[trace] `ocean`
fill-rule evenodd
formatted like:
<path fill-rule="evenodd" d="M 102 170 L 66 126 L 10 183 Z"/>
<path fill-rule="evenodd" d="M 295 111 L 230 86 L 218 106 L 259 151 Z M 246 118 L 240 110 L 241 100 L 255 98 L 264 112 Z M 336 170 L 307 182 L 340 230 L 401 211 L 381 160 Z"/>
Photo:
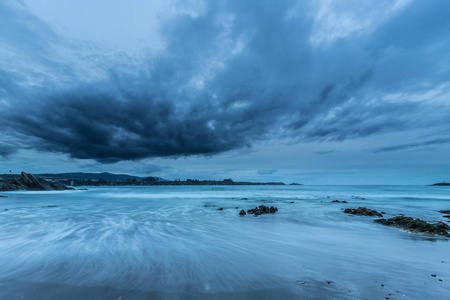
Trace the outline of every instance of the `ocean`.
<path fill-rule="evenodd" d="M 3 192 L 4 198 L 0 198 L 0 299 L 386 299 L 450 299 L 450 238 L 412 233 L 375 223 L 372 217 L 344 214 L 343 209 L 362 206 L 382 212 L 387 218 L 401 214 L 430 221 L 449 221 L 437 210 L 450 209 L 450 187 L 412 186 L 141 186 L 117 187 L 91 187 L 87 190 L 49 192 Z M 277 206 L 278 212 L 272 214 L 240 216 L 238 211 L 250 209 L 260 205 Z M 331 203 L 332 200 L 345 200 L 349 203 Z"/>

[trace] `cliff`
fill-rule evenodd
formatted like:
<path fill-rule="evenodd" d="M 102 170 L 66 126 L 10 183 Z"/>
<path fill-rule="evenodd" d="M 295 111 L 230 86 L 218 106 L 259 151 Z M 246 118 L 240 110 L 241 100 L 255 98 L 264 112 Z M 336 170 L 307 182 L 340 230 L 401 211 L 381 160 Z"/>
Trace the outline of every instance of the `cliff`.
<path fill-rule="evenodd" d="M 74 189 L 59 183 L 55 183 L 51 182 L 29 173 L 22 172 L 20 176 L 4 175 L 0 180 L 0 191 L 18 191 L 22 190 L 35 191 L 42 191 L 65 190 L 72 190 Z"/>

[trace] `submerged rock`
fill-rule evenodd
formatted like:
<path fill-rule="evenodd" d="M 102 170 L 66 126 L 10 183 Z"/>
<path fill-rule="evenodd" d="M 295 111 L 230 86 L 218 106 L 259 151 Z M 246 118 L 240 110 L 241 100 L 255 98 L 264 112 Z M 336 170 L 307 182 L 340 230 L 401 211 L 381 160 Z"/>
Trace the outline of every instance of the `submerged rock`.
<path fill-rule="evenodd" d="M 442 222 L 438 222 L 433 224 L 417 218 L 417 220 L 411 217 L 402 216 L 398 216 L 388 219 L 378 219 L 373 221 L 388 226 L 392 226 L 404 229 L 413 232 L 429 234 L 436 234 L 445 236 L 449 236 L 450 226 Z"/>
<path fill-rule="evenodd" d="M 245 210 L 241 210 L 239 213 L 239 215 L 246 215 L 246 214 Z"/>
<path fill-rule="evenodd" d="M 344 213 L 354 214 L 368 216 L 373 216 L 382 217 L 384 216 L 380 213 L 374 210 L 369 209 L 365 207 L 359 207 L 356 209 L 352 209 L 348 208 L 344 210 Z"/>
<path fill-rule="evenodd" d="M 274 213 L 279 210 L 275 207 L 273 206 L 269 206 L 261 205 L 258 207 L 254 207 L 256 208 L 248 210 L 246 211 L 250 214 L 254 214 L 255 216 L 268 213 Z"/>
<path fill-rule="evenodd" d="M 222 207 L 217 209 L 220 211 L 223 211 L 223 208 Z"/>

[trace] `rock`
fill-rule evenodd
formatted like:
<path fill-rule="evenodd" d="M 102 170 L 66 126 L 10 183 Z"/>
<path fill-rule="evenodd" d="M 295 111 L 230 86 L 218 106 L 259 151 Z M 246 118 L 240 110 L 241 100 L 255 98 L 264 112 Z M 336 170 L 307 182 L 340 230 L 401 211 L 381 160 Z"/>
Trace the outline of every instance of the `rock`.
<path fill-rule="evenodd" d="M 450 214 L 450 210 L 439 210 L 441 211 L 437 211 L 443 214 Z"/>
<path fill-rule="evenodd" d="M 330 202 L 333 203 L 348 203 L 348 202 L 344 200 L 342 201 L 337 200 L 334 200 Z"/>
<path fill-rule="evenodd" d="M 272 213 L 274 213 L 279 210 L 277 208 L 272 206 L 270 207 L 263 205 L 258 206 L 260 207 L 256 207 L 253 209 L 248 210 L 246 211 L 250 214 L 254 214 L 256 216 L 263 214 Z"/>
<path fill-rule="evenodd" d="M 446 218 L 450 218 L 450 215 L 445 215 L 442 217 Z"/>
<path fill-rule="evenodd" d="M 294 203 L 294 201 L 289 202 L 292 203 Z"/>
<path fill-rule="evenodd" d="M 368 216 L 373 216 L 382 217 L 384 216 L 380 213 L 374 210 L 369 209 L 365 207 L 359 207 L 356 209 L 352 209 L 348 208 L 344 210 L 344 213 L 354 214 Z"/>
<path fill-rule="evenodd" d="M 378 219 L 373 221 L 387 226 L 391 226 L 401 228 L 413 232 L 428 234 L 436 234 L 445 236 L 449 236 L 450 226 L 442 222 L 438 222 L 433 224 L 417 218 L 417 219 L 401 215 L 388 219 Z"/>
<path fill-rule="evenodd" d="M 438 275 L 434 274 L 431 274 L 431 277 L 436 277 Z"/>
<path fill-rule="evenodd" d="M 21 190 L 40 191 L 63 190 L 73 190 L 73 188 L 67 187 L 61 184 L 51 182 L 29 173 L 22 172 L 20 178 L 14 177 L 10 177 L 3 180 L 0 184 L 0 191 L 16 191 Z"/>
<path fill-rule="evenodd" d="M 0 195 L 0 199 L 2 197 L 8 197 L 6 196 Z"/>
<path fill-rule="evenodd" d="M 49 205 L 46 207 L 53 208 L 57 207 L 57 205 Z"/>
<path fill-rule="evenodd" d="M 77 190 L 89 190 L 86 188 L 80 188 Z"/>
<path fill-rule="evenodd" d="M 243 198 L 240 200 L 248 200 L 248 198 Z"/>
<path fill-rule="evenodd" d="M 216 207 L 216 205 L 209 204 L 205 204 L 204 207 Z"/>
<path fill-rule="evenodd" d="M 220 211 L 223 211 L 223 208 L 222 207 L 217 209 Z"/>
<path fill-rule="evenodd" d="M 241 210 L 239 213 L 239 215 L 246 215 L 246 214 L 245 210 Z"/>

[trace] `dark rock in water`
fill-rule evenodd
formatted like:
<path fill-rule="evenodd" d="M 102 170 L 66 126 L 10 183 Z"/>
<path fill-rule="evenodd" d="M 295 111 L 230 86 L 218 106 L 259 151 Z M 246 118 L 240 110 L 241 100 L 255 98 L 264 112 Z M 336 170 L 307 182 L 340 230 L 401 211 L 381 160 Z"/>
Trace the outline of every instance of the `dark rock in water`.
<path fill-rule="evenodd" d="M 6 196 L 0 195 L 0 199 L 2 197 L 8 197 Z"/>
<path fill-rule="evenodd" d="M 8 209 L 4 209 L 4 211 L 8 211 Z"/>
<path fill-rule="evenodd" d="M 205 203 L 204 207 L 216 207 L 216 205 L 206 204 Z"/>
<path fill-rule="evenodd" d="M 450 215 L 445 215 L 442 217 L 449 218 L 450 218 Z"/>
<path fill-rule="evenodd" d="M 384 216 L 380 213 L 374 210 L 369 209 L 365 207 L 359 207 L 356 209 L 352 209 L 348 208 L 344 210 L 344 213 L 354 214 L 368 216 L 373 216 L 382 217 Z"/>
<path fill-rule="evenodd" d="M 292 203 L 294 203 L 294 201 L 289 202 Z"/>
<path fill-rule="evenodd" d="M 52 208 L 57 207 L 57 205 L 49 205 L 46 207 Z"/>
<path fill-rule="evenodd" d="M 223 208 L 218 208 L 219 211 L 223 211 Z"/>
<path fill-rule="evenodd" d="M 252 209 L 246 211 L 250 214 L 254 214 L 255 216 L 263 214 L 272 213 L 274 213 L 279 210 L 277 208 L 272 206 L 270 207 L 263 205 L 258 206 L 260 207 L 256 207 L 253 209 Z"/>
<path fill-rule="evenodd" d="M 246 215 L 246 214 L 245 210 L 241 210 L 239 213 L 239 215 Z"/>
<path fill-rule="evenodd" d="M 73 188 L 67 187 L 61 184 L 51 182 L 37 176 L 28 173 L 22 172 L 20 178 L 12 177 L 4 178 L 0 182 L 0 191 L 16 191 L 21 190 L 40 191 L 63 190 L 73 190 Z"/>
<path fill-rule="evenodd" d="M 86 188 L 80 188 L 77 190 L 89 190 Z"/>
<path fill-rule="evenodd" d="M 450 210 L 439 210 L 441 211 L 437 211 L 443 214 L 450 214 Z"/>
<path fill-rule="evenodd" d="M 445 236 L 449 236 L 450 226 L 442 222 L 438 222 L 433 224 L 417 218 L 417 219 L 412 218 L 401 215 L 402 216 L 398 216 L 388 219 L 378 219 L 373 221 L 380 223 L 387 226 L 392 226 L 404 229 L 413 232 L 428 234 L 436 234 Z"/>
<path fill-rule="evenodd" d="M 330 202 L 333 203 L 348 203 L 348 202 L 344 200 L 342 201 L 337 200 L 334 200 Z"/>
<path fill-rule="evenodd" d="M 248 198 L 243 198 L 240 200 L 248 200 Z"/>
<path fill-rule="evenodd" d="M 434 274 L 431 274 L 431 277 L 436 277 L 438 275 Z"/>
<path fill-rule="evenodd" d="M 235 209 L 239 209 L 239 207 L 235 207 Z"/>

